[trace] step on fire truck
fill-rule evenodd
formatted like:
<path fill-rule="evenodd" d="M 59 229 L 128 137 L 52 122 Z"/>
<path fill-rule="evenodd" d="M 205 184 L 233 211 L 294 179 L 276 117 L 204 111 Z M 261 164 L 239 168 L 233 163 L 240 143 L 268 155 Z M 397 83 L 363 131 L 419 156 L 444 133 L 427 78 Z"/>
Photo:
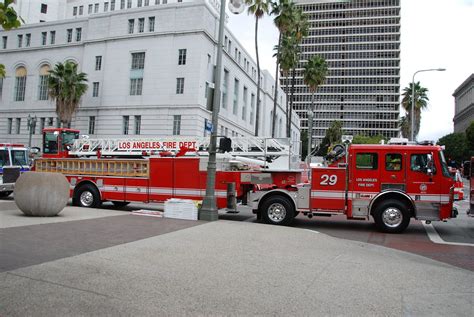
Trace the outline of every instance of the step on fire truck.
<path fill-rule="evenodd" d="M 309 217 L 318 216 L 346 215 L 347 219 L 368 219 L 371 215 L 380 231 L 395 233 L 404 231 L 412 218 L 429 222 L 449 219 L 458 213 L 453 208 L 453 181 L 449 173 L 441 147 L 430 145 L 356 145 L 336 146 L 323 166 L 309 167 L 310 181 L 302 184 L 303 175 L 308 172 L 299 168 L 299 159 L 292 153 L 290 144 L 271 139 L 267 140 L 248 138 L 239 140 L 223 138 L 219 143 L 220 155 L 216 177 L 216 194 L 218 207 L 236 211 L 236 200 L 251 207 L 257 218 L 271 224 L 288 225 L 300 213 Z M 75 205 L 86 207 L 97 207 L 104 201 L 111 201 L 118 206 L 125 205 L 132 201 L 145 202 L 161 202 L 173 197 L 201 200 L 204 196 L 207 171 L 206 140 L 183 138 L 96 140 L 79 137 L 79 131 L 64 129 L 45 129 L 43 134 L 44 144 L 44 157 L 35 161 L 36 171 L 59 172 L 65 174 L 71 185 L 71 196 Z M 195 156 L 186 156 L 190 151 Z"/>
<path fill-rule="evenodd" d="M 131 202 L 163 202 L 170 198 L 179 198 L 202 200 L 205 195 L 206 187 L 209 138 L 179 137 L 144 139 L 99 139 L 79 138 L 79 131 L 70 129 L 49 128 L 43 130 L 43 157 L 35 160 L 34 170 L 41 172 L 60 172 L 66 176 L 71 185 L 71 195 L 74 205 L 85 207 L 99 207 L 103 201 L 111 201 L 117 206 L 124 206 Z M 216 176 L 216 187 L 217 207 L 235 211 L 237 200 L 245 201 L 248 192 L 254 189 L 252 173 L 257 169 L 280 169 L 286 172 L 298 163 L 296 155 L 289 156 L 290 146 L 287 139 L 236 138 L 231 140 L 223 137 L 219 143 L 219 151 Z M 296 185 L 299 179 L 292 178 L 291 182 L 284 181 L 286 185 Z"/>
<path fill-rule="evenodd" d="M 19 176 L 23 172 L 29 171 L 28 149 L 22 144 L 0 143 L 0 198 L 7 197 L 12 193 L 14 189 L 14 185 Z"/>

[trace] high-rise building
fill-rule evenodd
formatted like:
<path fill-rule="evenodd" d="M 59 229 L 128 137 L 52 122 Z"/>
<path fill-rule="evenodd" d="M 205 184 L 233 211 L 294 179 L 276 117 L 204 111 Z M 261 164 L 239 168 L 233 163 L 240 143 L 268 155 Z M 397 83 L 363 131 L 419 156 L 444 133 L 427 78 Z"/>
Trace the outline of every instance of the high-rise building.
<path fill-rule="evenodd" d="M 454 91 L 453 96 L 455 99 L 455 114 L 453 119 L 454 125 L 454 133 L 464 133 L 471 123 L 474 122 L 474 74 L 472 74 Z"/>
<path fill-rule="evenodd" d="M 300 46 L 301 51 L 299 64 L 296 70 L 294 108 L 301 118 L 302 129 L 308 131 L 307 112 L 311 104 L 311 93 L 303 80 L 303 69 L 308 59 L 316 54 L 322 56 L 327 62 L 329 71 L 325 83 L 317 89 L 315 96 L 315 112 L 313 124 L 313 137 L 316 144 L 320 143 L 327 129 L 334 120 L 343 122 L 343 133 L 353 135 L 362 134 L 370 136 L 380 134 L 386 137 L 397 137 L 399 133 L 400 57 L 400 0 L 354 0 L 350 1 L 338 0 L 295 0 L 296 4 L 308 16 L 310 27 L 308 36 L 304 38 Z M 286 90 L 291 89 L 292 72 L 282 79 L 282 87 Z"/>

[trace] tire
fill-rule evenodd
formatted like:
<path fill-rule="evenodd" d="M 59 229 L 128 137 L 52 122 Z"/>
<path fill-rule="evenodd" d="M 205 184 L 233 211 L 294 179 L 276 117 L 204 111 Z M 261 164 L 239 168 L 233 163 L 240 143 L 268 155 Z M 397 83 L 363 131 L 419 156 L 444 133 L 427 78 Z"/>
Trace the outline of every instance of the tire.
<path fill-rule="evenodd" d="M 290 225 L 293 220 L 295 216 L 295 211 L 293 205 L 289 199 L 285 197 L 281 196 L 272 196 L 267 199 L 263 202 L 261 207 L 260 212 L 265 223 L 277 225 Z"/>
<path fill-rule="evenodd" d="M 80 207 L 91 208 L 99 208 L 102 203 L 99 192 L 95 186 L 91 184 L 86 184 L 79 187 L 74 195 L 74 199 L 73 204 Z"/>
<path fill-rule="evenodd" d="M 120 201 L 112 201 L 113 205 L 118 208 L 122 208 L 128 205 L 129 203 L 130 205 L 130 202 Z"/>
<path fill-rule="evenodd" d="M 5 198 L 9 196 L 12 192 L 13 191 L 6 191 L 4 192 L 0 192 L 0 198 Z"/>
<path fill-rule="evenodd" d="M 375 224 L 380 231 L 388 233 L 400 233 L 404 231 L 408 226 L 410 221 L 410 215 L 407 206 L 398 200 L 390 199 L 380 203 L 376 208 L 373 214 Z"/>

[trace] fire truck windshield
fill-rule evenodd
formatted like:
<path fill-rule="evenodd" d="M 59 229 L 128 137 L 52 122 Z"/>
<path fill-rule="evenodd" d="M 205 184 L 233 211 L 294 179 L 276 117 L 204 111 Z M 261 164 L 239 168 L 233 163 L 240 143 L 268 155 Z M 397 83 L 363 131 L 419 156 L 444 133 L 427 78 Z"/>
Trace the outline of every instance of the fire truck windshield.
<path fill-rule="evenodd" d="M 10 165 L 9 160 L 9 154 L 7 150 L 0 150 L 0 167 L 7 166 L 9 166 Z"/>
<path fill-rule="evenodd" d="M 439 153 L 440 161 L 442 169 L 443 176 L 447 177 L 451 177 L 443 152 L 444 151 L 440 151 Z"/>
<path fill-rule="evenodd" d="M 12 150 L 11 153 L 12 159 L 12 163 L 15 165 L 20 165 L 21 167 L 28 166 L 27 155 L 27 151 L 25 150 Z"/>
<path fill-rule="evenodd" d="M 71 145 L 73 144 L 75 139 L 78 139 L 79 135 L 77 132 L 71 132 L 67 131 L 69 132 L 63 132 L 62 135 L 62 144 L 64 149 L 66 150 L 66 146 Z"/>

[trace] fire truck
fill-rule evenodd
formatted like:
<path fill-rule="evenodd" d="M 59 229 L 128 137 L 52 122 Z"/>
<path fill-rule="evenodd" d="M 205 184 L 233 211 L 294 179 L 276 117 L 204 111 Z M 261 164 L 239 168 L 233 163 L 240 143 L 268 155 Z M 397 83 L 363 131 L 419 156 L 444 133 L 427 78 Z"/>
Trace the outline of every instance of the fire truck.
<path fill-rule="evenodd" d="M 429 222 L 434 221 L 443 221 L 457 216 L 457 210 L 453 209 L 454 187 L 441 147 L 432 145 L 352 145 L 335 147 L 324 166 L 310 167 L 310 182 L 286 189 L 276 188 L 251 192 L 249 200 L 254 210 L 267 222 L 277 224 L 289 224 L 298 213 L 302 213 L 310 218 L 317 216 L 345 215 L 349 219 L 369 220 L 370 215 L 380 231 L 392 233 L 404 232 L 412 218 Z"/>
<path fill-rule="evenodd" d="M 320 216 L 345 215 L 347 219 L 367 220 L 372 216 L 379 230 L 391 233 L 398 233 L 404 231 L 412 218 L 427 221 L 444 221 L 458 214 L 453 207 L 453 182 L 440 146 L 428 145 L 336 145 L 322 166 L 310 166 L 308 170 L 299 169 L 299 159 L 291 152 L 291 145 L 271 139 L 267 140 L 248 138 L 242 140 L 222 138 L 219 144 L 220 155 L 216 177 L 216 194 L 218 207 L 238 211 L 236 202 L 251 208 L 258 218 L 269 224 L 289 225 L 300 212 L 307 217 Z M 64 129 L 45 129 L 43 134 L 44 146 L 44 157 L 35 161 L 35 170 L 64 173 L 71 184 L 71 196 L 75 205 L 86 207 L 98 207 L 104 201 L 111 201 L 119 207 L 132 202 L 161 202 L 173 197 L 201 200 L 204 196 L 207 171 L 206 141 L 201 140 L 171 139 L 118 139 L 102 140 L 79 138 L 79 131 Z M 308 182 L 302 182 L 306 173 L 310 176 Z M 191 151 L 193 156 L 183 155 Z"/>
<path fill-rule="evenodd" d="M 48 128 L 43 130 L 43 157 L 35 160 L 34 171 L 63 173 L 71 184 L 71 196 L 74 205 L 85 207 L 99 207 L 103 201 L 110 201 L 117 206 L 124 206 L 131 202 L 163 202 L 170 198 L 178 198 L 202 200 L 205 195 L 208 158 L 207 150 L 210 140 L 206 138 L 178 137 L 143 139 L 98 139 L 80 138 L 78 130 L 58 128 Z M 218 207 L 235 211 L 237 200 L 245 202 L 248 192 L 254 189 L 253 178 L 255 167 L 268 169 L 270 165 L 286 171 L 290 168 L 288 156 L 290 146 L 285 140 L 249 138 L 221 138 L 217 165 L 215 193 Z M 286 181 L 284 171 L 280 179 L 276 176 L 275 181 L 279 184 L 296 185 L 299 179 L 294 178 Z"/>
<path fill-rule="evenodd" d="M 29 170 L 28 149 L 24 145 L 20 144 L 2 143 L 4 144 L 0 144 L 0 198 L 7 197 L 13 192 L 15 183 L 20 174 Z"/>

